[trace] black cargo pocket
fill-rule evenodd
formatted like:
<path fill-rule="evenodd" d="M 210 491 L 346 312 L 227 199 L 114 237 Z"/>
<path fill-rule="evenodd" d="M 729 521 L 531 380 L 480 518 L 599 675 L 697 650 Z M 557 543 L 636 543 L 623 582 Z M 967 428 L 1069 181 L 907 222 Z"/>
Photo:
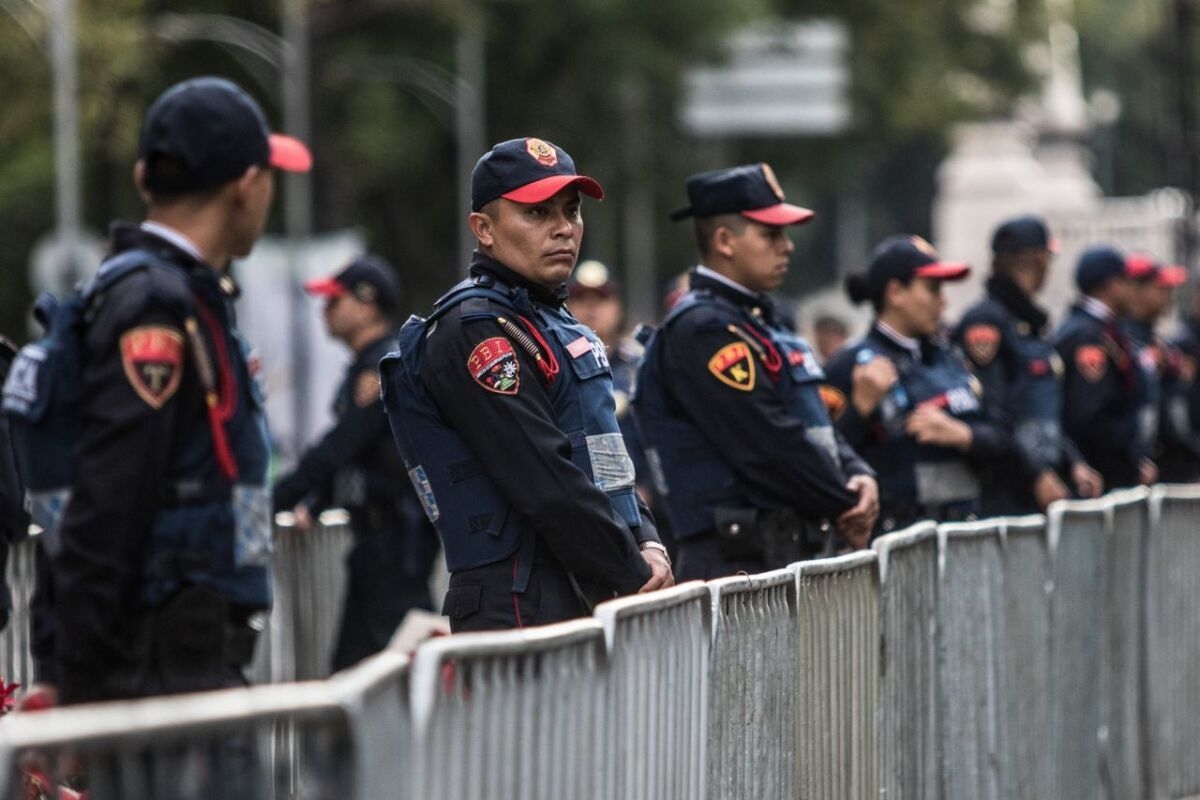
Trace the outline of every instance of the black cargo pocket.
<path fill-rule="evenodd" d="M 445 616 L 454 619 L 463 619 L 478 611 L 481 603 L 482 585 L 464 585 L 449 588 L 445 596 L 441 612 Z"/>

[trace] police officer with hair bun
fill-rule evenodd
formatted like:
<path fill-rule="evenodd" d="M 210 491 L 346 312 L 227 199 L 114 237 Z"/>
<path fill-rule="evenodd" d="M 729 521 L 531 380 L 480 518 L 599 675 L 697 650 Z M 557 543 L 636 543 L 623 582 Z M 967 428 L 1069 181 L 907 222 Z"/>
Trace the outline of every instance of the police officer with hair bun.
<path fill-rule="evenodd" d="M 986 415 L 979 385 L 956 352 L 942 339 L 939 332 L 945 301 L 941 293 L 942 282 L 965 279 L 970 269 L 966 264 L 943 262 L 930 244 L 918 236 L 900 235 L 883 240 L 874 250 L 866 273 L 848 277 L 845 288 L 855 303 L 870 301 L 877 314 L 870 330 L 862 339 L 840 352 L 827 367 L 828 380 L 838 405 L 837 428 L 877 472 L 881 489 L 879 533 L 900 529 L 922 519 L 956 522 L 972 518 L 980 512 L 982 468 L 992 460 L 1009 454 L 1008 435 Z"/>
<path fill-rule="evenodd" d="M 560 146 L 529 136 L 498 143 L 478 161 L 471 175 L 472 212 L 467 222 L 478 243 L 467 277 L 438 300 L 428 318 L 413 317 L 401 328 L 399 349 L 381 363 L 384 400 L 394 437 L 416 491 L 443 542 L 450 578 L 443 608 L 455 632 L 523 627 L 587 615 L 596 602 L 618 596 L 672 585 L 670 563 L 649 512 L 636 496 L 634 468 L 616 420 L 611 366 L 603 342 L 565 308 L 566 284 L 580 252 L 583 232 L 582 195 L 600 200 L 604 194 L 597 181 L 577 173 L 572 159 Z"/>

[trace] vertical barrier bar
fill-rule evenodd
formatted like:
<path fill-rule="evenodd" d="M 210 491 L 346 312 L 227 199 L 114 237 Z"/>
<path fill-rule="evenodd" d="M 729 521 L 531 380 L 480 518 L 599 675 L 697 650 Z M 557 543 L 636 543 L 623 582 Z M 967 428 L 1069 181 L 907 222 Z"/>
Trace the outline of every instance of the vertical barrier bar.
<path fill-rule="evenodd" d="M 402 653 L 385 650 L 334 676 L 329 682 L 329 688 L 334 697 L 347 712 L 353 738 L 354 768 L 358 778 L 359 796 L 365 798 L 409 798 L 413 787 L 420 784 L 422 764 L 413 758 L 414 741 L 409 702 L 409 658 Z"/>
<path fill-rule="evenodd" d="M 1038 800 L 1054 797 L 1051 714 L 1052 707 L 1051 676 L 1050 606 L 1053 587 L 1045 517 L 1035 516 L 1003 519 L 1004 551 L 1004 595 L 1007 641 L 1000 654 L 1006 661 L 1007 687 L 1001 709 L 1006 712 L 1010 758 L 1002 765 L 1009 797 L 1015 800 Z"/>
<path fill-rule="evenodd" d="M 876 553 L 868 551 L 832 558 L 794 564 L 789 567 L 798 577 L 798 640 L 797 735 L 799 739 L 799 797 L 835 800 L 857 800 L 879 795 L 875 746 L 875 726 L 879 673 L 879 577 Z"/>
<path fill-rule="evenodd" d="M 1155 487 L 1151 493 L 1146 586 L 1146 665 L 1147 717 L 1145 726 L 1151 787 L 1145 796 L 1155 798 L 1180 798 L 1200 795 L 1200 615 L 1197 611 L 1200 594 L 1200 531 L 1196 530 L 1200 514 L 1200 485 Z"/>
<path fill-rule="evenodd" d="M 877 745 L 880 797 L 919 800 L 937 800 L 940 783 L 936 704 L 937 700 L 936 644 L 938 543 L 935 523 L 925 522 L 879 538 L 872 545 L 878 555 L 880 576 L 881 671 Z"/>
<path fill-rule="evenodd" d="M 1003 691 L 1007 683 L 1005 660 L 1001 652 L 1005 646 L 1005 619 L 1002 546 L 997 521 L 941 525 L 938 529 L 939 549 L 938 628 L 939 733 L 943 740 L 942 793 L 945 798 L 973 798 L 977 800 L 996 800 L 1007 795 L 1001 766 L 1009 760 Z"/>
<path fill-rule="evenodd" d="M 718 800 L 729 797 L 745 800 L 795 797 L 796 749 L 796 575 L 785 569 L 749 576 L 737 576 L 710 581 L 713 626 L 709 676 L 708 761 L 708 797 Z"/>
<path fill-rule="evenodd" d="M 6 577 L 12 600 L 11 617 L 0 638 L 0 676 L 7 684 L 18 683 L 27 687 L 33 683 L 35 678 L 30 650 L 32 628 L 31 615 L 32 599 L 35 588 L 36 533 L 10 546 Z"/>
<path fill-rule="evenodd" d="M 1055 789 L 1052 796 L 1059 800 L 1092 800 L 1103 795 L 1100 780 L 1101 753 L 1099 743 L 1103 702 L 1108 543 L 1108 503 L 1104 500 L 1060 501 L 1049 508 L 1048 527 L 1054 587 L 1051 605 L 1051 681 L 1053 746 L 1052 757 L 1055 773 Z"/>
<path fill-rule="evenodd" d="M 606 602 L 595 608 L 595 617 L 604 624 L 610 664 L 607 705 L 607 738 L 613 749 L 607 762 L 609 782 L 607 797 L 617 800 L 688 800 L 705 797 L 709 657 L 711 640 L 710 593 L 701 582 L 690 582 L 646 596 L 631 596 Z M 656 733 L 656 724 L 675 713 L 674 731 Z"/>

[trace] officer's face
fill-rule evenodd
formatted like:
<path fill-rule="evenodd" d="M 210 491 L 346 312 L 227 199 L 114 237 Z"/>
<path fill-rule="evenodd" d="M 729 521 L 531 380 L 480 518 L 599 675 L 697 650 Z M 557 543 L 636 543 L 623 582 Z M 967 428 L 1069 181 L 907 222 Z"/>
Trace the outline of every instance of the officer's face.
<path fill-rule="evenodd" d="M 946 304 L 941 292 L 941 280 L 930 278 L 915 278 L 906 286 L 898 281 L 892 281 L 889 285 L 886 310 L 891 310 L 895 326 L 901 333 L 913 337 L 922 337 L 931 336 L 938 332 L 941 316 Z"/>
<path fill-rule="evenodd" d="M 551 289 L 566 282 L 578 258 L 583 232 L 579 191 L 573 187 L 567 187 L 542 203 L 523 204 L 501 198 L 488 204 L 483 212 L 471 214 L 471 228 L 479 242 L 481 250 L 529 280 Z"/>
<path fill-rule="evenodd" d="M 728 242 L 731 264 L 731 278 L 747 288 L 757 292 L 769 292 L 778 288 L 786 275 L 794 245 L 788 235 L 785 227 L 767 225 L 749 220 L 742 231 L 729 237 Z"/>
<path fill-rule="evenodd" d="M 1139 282 L 1134 282 L 1131 292 L 1131 307 L 1129 313 L 1135 319 L 1147 322 L 1153 322 L 1159 319 L 1169 306 L 1172 294 L 1172 289 L 1150 281 L 1145 283 Z"/>
<path fill-rule="evenodd" d="M 361 329 L 373 320 L 373 307 L 360 301 L 353 294 L 346 294 L 329 298 L 324 305 L 323 314 L 327 331 L 331 337 L 346 342 L 351 341 Z"/>

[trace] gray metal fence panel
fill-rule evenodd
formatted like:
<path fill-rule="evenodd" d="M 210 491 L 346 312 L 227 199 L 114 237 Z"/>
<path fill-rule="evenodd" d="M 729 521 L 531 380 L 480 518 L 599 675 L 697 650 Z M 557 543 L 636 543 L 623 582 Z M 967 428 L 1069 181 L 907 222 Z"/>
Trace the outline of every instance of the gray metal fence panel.
<path fill-rule="evenodd" d="M 1002 654 L 1006 635 L 1002 545 L 997 521 L 939 525 L 938 653 L 939 713 L 939 733 L 943 740 L 942 789 L 945 798 L 973 798 L 977 800 L 996 800 L 1007 795 L 1002 766 L 1008 761 L 1008 743 L 1003 694 L 1007 682 L 1006 663 Z"/>
<path fill-rule="evenodd" d="M 1057 502 L 1049 508 L 1048 527 L 1054 586 L 1051 604 L 1051 681 L 1053 746 L 1052 757 L 1056 781 L 1053 796 L 1060 800 L 1094 800 L 1102 795 L 1099 766 L 1101 761 L 1099 741 L 1102 717 L 1108 547 L 1108 502 L 1103 500 Z"/>
<path fill-rule="evenodd" d="M 1197 610 L 1200 596 L 1200 485 L 1155 487 L 1151 497 L 1147 576 L 1147 680 L 1149 712 L 1147 731 L 1153 786 L 1151 798 L 1177 798 L 1200 795 L 1200 614 Z"/>
<path fill-rule="evenodd" d="M 708 582 L 712 598 L 713 638 L 710 660 L 708 737 L 707 741 L 708 797 L 715 799 L 735 798 L 772 800 L 796 796 L 796 673 L 797 651 L 796 607 L 797 590 L 795 573 L 786 569 L 754 575 L 725 578 Z"/>
<path fill-rule="evenodd" d="M 35 678 L 30 650 L 32 627 L 31 612 L 33 595 L 35 588 L 36 535 L 31 535 L 10 547 L 6 578 L 12 599 L 12 609 L 9 623 L 0 635 L 0 678 L 10 684 L 15 682 L 27 687 L 33 683 Z"/>
<path fill-rule="evenodd" d="M 585 619 L 523 630 L 466 634 L 431 640 L 417 649 L 412 668 L 412 707 L 417 745 L 416 762 L 420 765 L 413 796 L 428 800 L 555 800 L 565 797 L 605 797 L 604 764 L 613 742 L 604 732 L 606 655 L 604 626 L 598 621 Z M 651 747 L 646 730 L 638 730 L 633 741 L 647 751 Z"/>
<path fill-rule="evenodd" d="M 407 655 L 390 650 L 385 650 L 334 676 L 329 682 L 330 692 L 349 714 L 354 745 L 355 770 L 360 797 L 402 800 L 413 797 L 412 790 L 421 780 L 416 771 L 423 766 L 413 758 L 414 739 L 410 711 L 409 659 Z"/>
<path fill-rule="evenodd" d="M 1004 549 L 1004 594 L 1007 641 L 1000 654 L 1006 661 L 1007 684 L 1001 711 L 1006 712 L 1009 757 L 1001 767 L 1004 771 L 1008 797 L 1014 800 L 1043 800 L 1054 797 L 1053 760 L 1047 755 L 1052 752 L 1050 606 L 1053 587 L 1045 521 L 1041 515 L 1003 519 Z"/>
<path fill-rule="evenodd" d="M 875 724 L 879 674 L 879 626 L 878 561 L 872 550 L 839 557 L 790 565 L 798 577 L 798 620 L 799 640 L 797 725 L 800 797 L 833 800 L 856 800 L 878 796 L 878 783 L 875 747 Z"/>
<path fill-rule="evenodd" d="M 925 522 L 878 538 L 872 545 L 878 555 L 880 576 L 880 624 L 882 641 L 878 733 L 878 752 L 880 797 L 910 800 L 937 800 L 940 783 L 936 704 L 937 700 L 936 641 L 938 543 L 935 523 Z"/>

